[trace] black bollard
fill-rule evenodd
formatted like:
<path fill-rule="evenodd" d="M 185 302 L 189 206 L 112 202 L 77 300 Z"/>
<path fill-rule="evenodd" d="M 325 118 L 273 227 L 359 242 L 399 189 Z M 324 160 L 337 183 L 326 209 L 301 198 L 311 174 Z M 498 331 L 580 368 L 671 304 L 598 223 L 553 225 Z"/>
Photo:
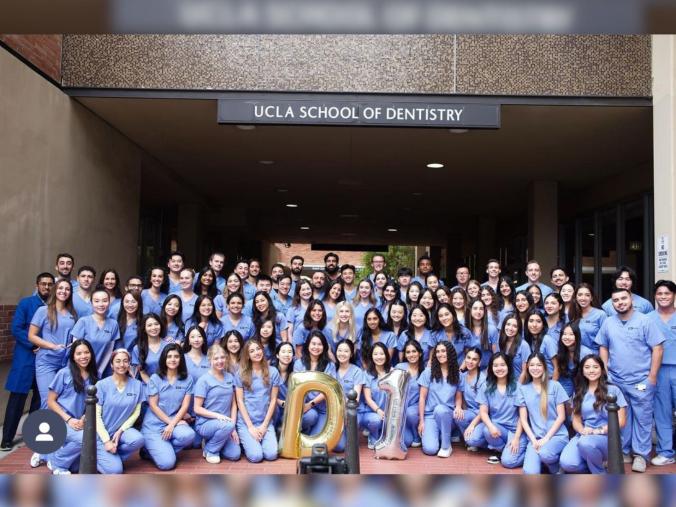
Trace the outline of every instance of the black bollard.
<path fill-rule="evenodd" d="M 357 397 L 357 392 L 351 389 L 347 394 L 346 417 L 345 425 L 346 437 L 346 445 L 345 454 L 348 470 L 350 474 L 360 474 L 359 444 L 359 433 L 357 421 L 357 410 L 358 406 Z"/>
<path fill-rule="evenodd" d="M 95 474 L 97 471 L 97 456 L 96 433 L 96 405 L 98 401 L 96 395 L 98 389 L 94 386 L 90 386 L 86 388 L 87 395 L 85 402 L 85 423 L 83 433 L 82 450 L 80 460 L 80 473 L 85 474 Z"/>
<path fill-rule="evenodd" d="M 621 434 L 618 415 L 619 407 L 616 402 L 617 400 L 616 396 L 610 394 L 607 396 L 608 428 L 608 473 L 613 474 L 624 474 L 624 466 L 621 439 Z"/>

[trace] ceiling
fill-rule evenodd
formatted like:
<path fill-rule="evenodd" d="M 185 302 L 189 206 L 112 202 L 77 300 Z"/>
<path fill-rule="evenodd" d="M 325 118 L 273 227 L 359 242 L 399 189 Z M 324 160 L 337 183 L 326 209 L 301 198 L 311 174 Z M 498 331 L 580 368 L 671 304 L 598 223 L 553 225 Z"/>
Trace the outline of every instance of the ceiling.
<path fill-rule="evenodd" d="M 396 227 L 399 243 L 429 242 L 444 237 L 451 228 L 466 226 L 476 216 L 496 215 L 502 218 L 519 217 L 526 212 L 528 183 L 534 180 L 556 180 L 566 195 L 621 172 L 631 171 L 652 164 L 652 111 L 650 107 L 608 106 L 502 105 L 500 129 L 453 134 L 447 129 L 355 127 L 260 126 L 246 131 L 216 122 L 216 100 L 157 99 L 80 97 L 79 101 L 124 134 L 195 188 L 211 208 L 242 209 L 256 235 L 272 240 L 358 242 L 394 241 L 387 229 Z M 428 162 L 442 162 L 443 169 L 427 169 Z M 286 202 L 300 205 L 294 209 L 285 208 Z M 300 231 L 300 226 L 311 226 L 311 231 Z M 144 199 L 153 200 L 152 194 L 144 192 Z M 273 161 L 266 166 L 259 161 Z"/>

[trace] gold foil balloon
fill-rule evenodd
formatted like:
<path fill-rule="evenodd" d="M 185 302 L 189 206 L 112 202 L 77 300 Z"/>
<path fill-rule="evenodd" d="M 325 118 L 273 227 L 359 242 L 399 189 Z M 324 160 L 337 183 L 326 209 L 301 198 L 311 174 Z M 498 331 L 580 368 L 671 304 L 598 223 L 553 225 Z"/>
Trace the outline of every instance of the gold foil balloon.
<path fill-rule="evenodd" d="M 288 387 L 279 444 L 279 453 L 281 457 L 296 459 L 311 455 L 312 445 L 324 442 L 330 452 L 336 446 L 340 439 L 343 430 L 345 407 L 345 400 L 341 384 L 335 379 L 324 372 L 306 372 L 292 373 L 288 381 Z M 312 391 L 317 391 L 324 394 L 327 412 L 325 427 L 316 435 L 312 436 L 301 434 L 301 423 L 305 396 Z"/>
<path fill-rule="evenodd" d="M 375 444 L 375 457 L 387 459 L 405 459 L 407 454 L 407 448 L 404 442 L 404 434 L 408 391 L 407 387 L 411 377 L 407 371 L 393 369 L 379 381 L 378 385 L 380 389 L 388 394 L 388 398 L 383 421 L 384 425 L 381 437 Z"/>

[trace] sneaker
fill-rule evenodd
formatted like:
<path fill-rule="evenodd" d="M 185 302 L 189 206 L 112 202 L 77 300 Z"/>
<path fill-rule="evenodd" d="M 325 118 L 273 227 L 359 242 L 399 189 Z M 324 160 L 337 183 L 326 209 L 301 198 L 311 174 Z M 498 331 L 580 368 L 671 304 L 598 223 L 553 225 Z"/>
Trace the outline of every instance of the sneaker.
<path fill-rule="evenodd" d="M 447 448 L 449 449 L 440 449 L 437 454 L 438 457 L 445 458 L 449 458 L 452 453 L 452 447 Z"/>
<path fill-rule="evenodd" d="M 205 458 L 208 463 L 213 464 L 219 464 L 221 461 L 221 459 L 219 455 L 206 455 Z"/>
<path fill-rule="evenodd" d="M 493 455 L 489 457 L 488 457 L 486 461 L 490 464 L 499 464 L 500 462 L 500 458 L 497 456 Z"/>
<path fill-rule="evenodd" d="M 411 447 L 414 448 L 418 448 L 422 446 L 421 441 L 415 441 L 411 443 Z"/>
<path fill-rule="evenodd" d="M 55 469 L 52 472 L 53 475 L 71 475 L 71 473 L 69 470 L 57 469 L 59 468 Z"/>
<path fill-rule="evenodd" d="M 631 454 L 623 454 L 623 463 L 626 464 L 631 464 L 633 460 L 633 458 Z"/>
<path fill-rule="evenodd" d="M 375 444 L 370 441 L 369 441 L 367 445 L 368 449 L 373 450 L 375 449 Z"/>
<path fill-rule="evenodd" d="M 468 452 L 478 452 L 478 447 L 474 446 L 468 446 L 467 449 Z"/>
<path fill-rule="evenodd" d="M 646 466 L 647 466 L 645 458 L 641 456 L 638 455 L 634 457 L 634 458 L 632 466 L 632 471 L 639 473 L 644 473 L 646 470 Z"/>
<path fill-rule="evenodd" d="M 4 442 L 0 443 L 0 451 L 8 451 L 12 449 L 13 448 L 13 444 L 10 442 Z"/>
<path fill-rule="evenodd" d="M 666 457 L 661 455 L 658 455 L 651 459 L 651 464 L 657 466 L 663 466 L 667 465 L 674 464 L 676 461 L 673 457 L 671 458 Z"/>
<path fill-rule="evenodd" d="M 45 462 L 41 457 L 39 453 L 33 453 L 30 459 L 30 465 L 32 468 L 36 468 L 46 463 Z"/>

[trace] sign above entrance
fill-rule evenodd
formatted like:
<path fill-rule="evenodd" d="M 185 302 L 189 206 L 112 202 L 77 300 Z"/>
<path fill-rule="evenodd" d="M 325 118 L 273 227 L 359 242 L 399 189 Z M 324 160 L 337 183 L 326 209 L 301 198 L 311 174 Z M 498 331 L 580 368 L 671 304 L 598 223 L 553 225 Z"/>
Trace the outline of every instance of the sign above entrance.
<path fill-rule="evenodd" d="M 380 97 L 376 100 L 347 100 L 334 97 L 312 99 L 267 100 L 263 99 L 229 98 L 218 100 L 218 122 L 224 124 L 328 125 L 365 126 L 464 128 L 500 128 L 500 105 L 454 102 L 450 98 L 447 102 L 435 97 L 435 102 L 410 101 L 410 97 L 397 100 L 391 97 Z"/>

